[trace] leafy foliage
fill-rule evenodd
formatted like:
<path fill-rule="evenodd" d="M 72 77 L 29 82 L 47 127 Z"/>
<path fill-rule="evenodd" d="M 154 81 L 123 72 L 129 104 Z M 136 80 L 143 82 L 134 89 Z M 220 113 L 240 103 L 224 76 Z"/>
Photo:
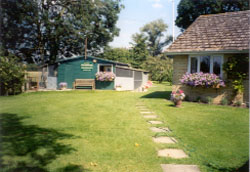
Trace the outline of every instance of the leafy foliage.
<path fill-rule="evenodd" d="M 149 55 L 148 47 L 147 42 L 147 38 L 144 34 L 140 33 L 137 33 L 133 35 L 132 36 L 133 43 L 131 43 L 132 47 L 132 51 L 131 49 L 133 59 L 132 66 L 138 68 L 142 68 L 142 65 L 146 60 Z"/>
<path fill-rule="evenodd" d="M 24 83 L 24 68 L 23 64 L 18 61 L 18 59 L 13 56 L 9 57 L 4 56 L 0 56 L 0 80 L 1 94 L 6 95 L 14 95 L 22 92 L 22 87 Z"/>
<path fill-rule="evenodd" d="M 125 63 L 132 63 L 132 54 L 130 50 L 125 48 L 117 48 L 105 47 L 104 51 L 103 53 L 99 55 L 99 57 L 110 60 L 117 61 Z"/>
<path fill-rule="evenodd" d="M 247 0 L 181 0 L 179 4 L 178 3 L 177 11 L 178 15 L 175 22 L 177 26 L 181 28 L 182 31 L 188 28 L 195 20 L 195 19 L 201 15 L 208 14 L 214 14 L 227 12 L 240 11 L 245 10 L 249 10 L 249 1 Z"/>
<path fill-rule="evenodd" d="M 227 73 L 228 78 L 231 79 L 232 79 L 232 83 L 235 91 L 239 92 L 237 93 L 242 93 L 244 90 L 244 86 L 243 81 L 248 78 L 249 63 L 249 59 L 247 55 L 235 55 L 231 57 L 229 57 L 228 61 L 224 63 L 223 68 Z"/>
<path fill-rule="evenodd" d="M 151 80 L 155 81 L 164 82 L 162 81 L 167 81 L 171 83 L 172 83 L 172 78 L 173 68 L 172 63 L 173 63 L 172 59 L 168 58 L 163 55 L 161 55 L 154 57 L 150 57 L 145 61 L 143 65 L 145 69 L 149 71 L 151 79 Z"/>
<path fill-rule="evenodd" d="M 172 37 L 171 36 L 167 36 L 166 35 L 165 40 L 161 41 L 164 36 L 164 34 L 167 30 L 168 26 L 164 22 L 162 19 L 158 19 L 147 24 L 141 28 L 141 32 L 145 35 L 147 39 L 148 49 L 150 53 L 152 56 L 156 56 L 162 53 L 162 49 L 172 41 Z"/>
<path fill-rule="evenodd" d="M 34 62 L 39 63 L 43 63 L 46 61 L 53 63 L 59 55 L 67 57 L 77 54 L 82 54 L 84 50 L 84 40 L 88 37 L 88 51 L 94 54 L 109 42 L 113 40 L 113 37 L 118 35 L 119 30 L 116 26 L 118 15 L 123 6 L 120 4 L 120 0 L 109 0 L 105 1 L 101 0 L 83 0 L 79 1 L 63 0 L 22 0 L 18 1 L 14 0 L 1 0 L 1 28 L 0 33 L 2 46 L 6 52 L 11 52 L 20 58 L 30 63 Z"/>

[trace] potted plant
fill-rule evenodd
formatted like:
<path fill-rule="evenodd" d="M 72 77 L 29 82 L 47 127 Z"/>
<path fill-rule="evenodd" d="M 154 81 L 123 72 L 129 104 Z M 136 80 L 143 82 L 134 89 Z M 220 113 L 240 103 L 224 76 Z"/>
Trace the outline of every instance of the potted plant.
<path fill-rule="evenodd" d="M 176 107 L 181 107 L 182 101 L 185 97 L 185 95 L 183 91 L 182 90 L 178 90 L 175 92 L 176 91 L 172 91 L 171 95 L 171 99 L 174 103 Z"/>
<path fill-rule="evenodd" d="M 59 85 L 60 88 L 58 89 L 63 90 L 67 89 L 67 83 L 66 82 L 63 82 L 59 83 Z"/>
<path fill-rule="evenodd" d="M 116 91 L 122 91 L 122 85 L 116 85 L 115 89 L 116 87 Z"/>

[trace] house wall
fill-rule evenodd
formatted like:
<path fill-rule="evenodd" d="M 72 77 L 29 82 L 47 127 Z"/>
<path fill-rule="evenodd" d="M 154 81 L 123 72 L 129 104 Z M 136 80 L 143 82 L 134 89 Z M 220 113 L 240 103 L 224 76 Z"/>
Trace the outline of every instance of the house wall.
<path fill-rule="evenodd" d="M 216 88 L 202 88 L 196 87 L 196 88 L 188 86 L 181 85 L 180 80 L 184 74 L 188 71 L 188 55 L 181 55 L 179 56 L 174 56 L 173 61 L 174 72 L 173 73 L 173 88 L 171 88 L 175 91 L 179 89 L 182 89 L 190 101 L 195 101 L 199 99 L 203 100 L 204 101 L 206 100 L 208 96 L 213 98 L 213 103 L 218 104 L 220 103 L 223 98 L 225 98 L 229 100 L 230 101 L 238 101 L 238 100 L 246 103 L 249 102 L 249 84 L 248 80 L 244 81 L 244 85 L 245 89 L 243 95 L 236 95 L 235 97 L 234 91 L 231 85 L 227 84 L 228 85 L 224 88 L 214 89 Z M 226 54 L 228 55 L 224 55 L 224 62 L 226 62 L 231 55 L 232 57 L 232 54 Z M 225 73 L 223 74 L 223 78 L 225 81 L 227 77 Z"/>
<path fill-rule="evenodd" d="M 81 68 L 81 64 L 83 64 L 85 62 L 92 62 L 92 59 L 86 59 L 88 60 L 80 59 L 72 59 L 74 60 L 70 60 L 63 62 L 61 62 L 58 67 L 58 75 L 57 84 L 59 89 L 59 83 L 61 82 L 65 82 L 68 84 L 68 88 L 72 89 L 73 87 L 73 85 L 72 85 L 76 78 L 77 79 L 95 79 L 95 74 L 97 73 L 98 69 L 97 70 L 98 64 L 111 64 L 105 61 L 97 60 L 97 63 L 93 63 L 93 69 L 90 71 L 83 71 Z M 107 89 L 109 90 L 114 89 L 114 81 L 110 82 L 106 82 L 96 81 L 96 89 Z M 113 69 L 115 73 L 115 66 L 113 63 Z"/>

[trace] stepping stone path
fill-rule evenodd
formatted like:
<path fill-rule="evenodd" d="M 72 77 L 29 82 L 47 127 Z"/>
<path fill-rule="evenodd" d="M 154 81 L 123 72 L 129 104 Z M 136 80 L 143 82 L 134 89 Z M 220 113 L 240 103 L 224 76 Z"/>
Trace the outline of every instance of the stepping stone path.
<path fill-rule="evenodd" d="M 174 138 L 170 137 L 166 137 L 164 136 L 162 137 L 156 137 L 158 138 L 153 137 L 153 141 L 156 143 L 162 143 L 171 144 L 175 144 L 177 142 Z"/>
<path fill-rule="evenodd" d="M 169 132 L 171 131 L 167 128 L 163 128 L 151 127 L 150 130 L 157 133 L 168 132 Z"/>
<path fill-rule="evenodd" d="M 200 172 L 199 168 L 195 165 L 185 165 L 169 164 L 161 164 L 161 166 L 163 170 L 163 172 Z"/>
<path fill-rule="evenodd" d="M 157 115 L 144 115 L 143 117 L 147 119 L 154 119 L 158 117 Z"/>
<path fill-rule="evenodd" d="M 161 121 L 148 121 L 148 123 L 153 124 L 163 124 L 163 122 Z"/>
<path fill-rule="evenodd" d="M 163 157 L 167 157 L 176 159 L 187 158 L 188 158 L 188 154 L 187 156 L 184 151 L 180 149 L 162 149 L 164 150 L 159 150 L 158 152 L 158 156 Z"/>
<path fill-rule="evenodd" d="M 163 172 L 200 172 L 199 168 L 195 165 L 191 165 L 171 164 L 161 164 L 161 165 Z M 163 149 L 158 151 L 158 156 L 160 157 L 164 157 L 176 159 L 188 158 L 188 156 L 183 150 L 179 149 L 172 149 L 168 148 L 170 149 Z M 143 114 L 143 117 L 147 119 L 154 119 L 159 117 L 156 115 L 145 115 L 148 114 L 155 114 L 149 110 L 143 103 L 137 103 L 136 105 L 137 109 L 139 109 L 141 114 Z M 174 144 L 178 142 L 172 137 L 162 136 L 160 137 L 154 137 L 152 138 L 155 143 L 170 144 Z M 171 132 L 169 128 L 165 127 L 150 127 L 150 129 L 151 131 L 156 133 Z M 152 120 L 147 122 L 153 125 L 158 124 L 163 124 L 163 122 L 162 121 Z"/>

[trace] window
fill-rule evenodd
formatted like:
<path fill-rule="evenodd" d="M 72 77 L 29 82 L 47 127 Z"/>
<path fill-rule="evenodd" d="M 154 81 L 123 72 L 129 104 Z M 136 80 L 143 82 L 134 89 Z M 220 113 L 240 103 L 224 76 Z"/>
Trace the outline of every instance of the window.
<path fill-rule="evenodd" d="M 99 72 L 113 72 L 113 66 L 109 64 L 100 64 L 99 67 Z"/>
<path fill-rule="evenodd" d="M 213 59 L 213 73 L 217 75 L 221 75 L 222 67 L 222 60 L 221 56 L 214 56 Z"/>
<path fill-rule="evenodd" d="M 191 73 L 201 72 L 206 73 L 213 73 L 222 77 L 222 72 L 223 56 L 217 55 L 213 55 L 209 56 L 207 55 L 205 56 L 191 56 L 189 57 L 188 66 L 188 72 Z"/>
<path fill-rule="evenodd" d="M 191 57 L 191 68 L 190 73 L 196 73 L 198 70 L 198 59 L 195 57 Z"/>
<path fill-rule="evenodd" d="M 200 59 L 200 72 L 206 73 L 210 73 L 210 56 L 201 56 Z"/>

